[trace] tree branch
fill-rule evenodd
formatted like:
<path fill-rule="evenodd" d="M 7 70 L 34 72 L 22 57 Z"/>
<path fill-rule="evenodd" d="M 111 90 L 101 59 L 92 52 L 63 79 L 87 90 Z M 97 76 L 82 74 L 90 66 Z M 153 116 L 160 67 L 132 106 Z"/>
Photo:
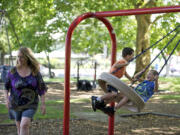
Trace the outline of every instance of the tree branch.
<path fill-rule="evenodd" d="M 154 23 L 155 24 L 159 19 L 160 19 L 168 15 L 168 13 L 162 15 L 160 15 L 155 18 L 153 22 L 152 21 L 149 27 L 150 29 Z"/>
<path fill-rule="evenodd" d="M 155 4 L 154 0 L 149 0 L 148 2 L 144 4 L 143 8 L 152 7 L 152 6 L 156 6 L 156 2 Z"/>
<path fill-rule="evenodd" d="M 153 24 L 159 20 L 160 19 L 168 15 L 168 13 L 162 15 L 160 15 L 155 18 L 155 20 L 150 24 Z"/>

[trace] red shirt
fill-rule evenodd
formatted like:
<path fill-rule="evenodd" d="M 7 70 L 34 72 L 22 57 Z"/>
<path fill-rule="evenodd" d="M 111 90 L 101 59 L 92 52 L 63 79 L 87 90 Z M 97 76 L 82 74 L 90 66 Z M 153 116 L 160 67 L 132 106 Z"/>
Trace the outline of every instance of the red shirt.
<path fill-rule="evenodd" d="M 125 74 L 126 70 L 126 66 L 119 68 L 119 69 L 114 66 L 114 65 L 119 64 L 123 64 L 127 62 L 123 59 L 120 60 L 114 63 L 110 70 L 110 73 L 119 78 L 123 78 L 121 77 Z M 113 74 L 113 72 L 114 72 L 114 73 Z"/>

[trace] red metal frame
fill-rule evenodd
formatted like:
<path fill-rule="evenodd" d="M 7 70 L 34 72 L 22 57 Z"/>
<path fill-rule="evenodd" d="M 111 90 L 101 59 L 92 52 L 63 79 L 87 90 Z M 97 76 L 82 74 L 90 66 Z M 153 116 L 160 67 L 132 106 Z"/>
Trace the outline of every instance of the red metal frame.
<path fill-rule="evenodd" d="M 103 17 L 122 16 L 133 15 L 150 14 L 163 13 L 176 12 L 180 12 L 180 6 L 171 6 L 169 7 L 157 7 L 153 8 L 135 9 L 126 10 L 112 11 L 99 12 L 91 13 L 86 13 L 81 15 L 74 20 L 70 26 L 68 30 L 66 38 L 65 61 L 65 78 L 64 91 L 65 89 L 64 98 L 64 109 L 63 128 L 63 135 L 69 135 L 69 128 L 70 100 L 70 67 L 71 49 L 71 40 L 72 34 L 77 25 L 82 21 L 88 18 L 95 18 L 103 22 L 107 28 L 109 32 L 112 42 L 111 62 L 111 66 L 116 60 L 116 37 L 113 31 L 113 29 L 111 25 L 107 19 Z M 113 117 L 109 117 L 109 126 L 108 135 L 114 135 L 114 115 Z M 114 105 L 113 102 L 112 105 Z"/>

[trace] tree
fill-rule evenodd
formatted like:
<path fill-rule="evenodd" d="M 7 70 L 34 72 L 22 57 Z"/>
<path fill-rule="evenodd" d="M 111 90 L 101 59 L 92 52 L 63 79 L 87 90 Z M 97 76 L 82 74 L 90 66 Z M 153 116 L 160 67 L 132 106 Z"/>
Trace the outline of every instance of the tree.
<path fill-rule="evenodd" d="M 150 46 L 151 35 L 153 24 L 154 24 L 160 19 L 167 16 L 169 14 L 163 14 L 165 15 L 160 15 L 156 16 L 156 17 L 153 22 L 152 19 L 152 15 L 136 15 L 137 24 L 137 28 L 136 45 L 136 54 L 138 54 L 142 52 L 144 50 Z M 142 57 L 137 58 L 136 63 L 136 72 L 138 72 L 140 71 L 150 63 L 150 51 L 148 51 L 148 52 L 141 56 Z M 155 7 L 159 5 L 160 6 L 164 5 L 163 2 L 156 2 L 152 0 L 147 1 L 141 0 L 140 1 L 134 4 L 135 8 L 144 8 Z M 160 28 L 163 29 L 169 29 L 166 27 Z M 173 17 L 173 14 L 172 14 L 168 16 L 171 17 Z M 172 22 L 174 23 L 177 21 L 175 20 Z M 163 47 L 159 47 L 157 48 L 161 48 Z M 166 18 L 169 19 L 170 21 L 170 18 Z M 155 38 L 156 40 L 158 39 L 156 38 Z M 162 21 L 161 24 L 163 23 Z"/>
<path fill-rule="evenodd" d="M 32 48 L 34 52 L 39 52 L 46 49 L 49 51 L 53 43 L 54 42 L 49 41 L 47 45 L 46 44 L 45 46 L 43 42 L 38 42 L 41 35 L 42 37 L 44 33 L 48 34 L 50 37 L 56 28 L 48 23 L 49 20 L 53 19 L 56 14 L 54 9 L 53 6 L 53 0 L 45 1 L 47 0 L 40 0 L 22 1 L 16 0 L 12 1 L 8 0 L 2 0 L 0 4 L 0 8 L 5 11 L 5 15 L 7 19 L 8 17 L 9 23 L 8 22 L 9 27 L 8 27 L 12 44 L 14 49 L 18 49 L 19 47 L 19 43 L 18 45 L 17 40 L 13 34 L 12 29 L 13 26 L 19 38 L 19 41 L 22 46 L 26 46 Z M 53 38 L 49 38 L 45 40 L 53 40 L 51 39 Z"/>
<path fill-rule="evenodd" d="M 52 46 L 56 42 L 51 35 L 55 33 L 60 33 L 61 37 L 59 38 L 59 42 L 65 42 L 65 37 L 69 26 L 74 19 L 79 15 L 87 12 L 108 11 L 124 9 L 140 8 L 144 8 L 160 6 L 166 6 L 171 5 L 178 4 L 177 0 L 168 1 L 168 2 L 148 0 L 138 0 L 134 1 L 130 0 L 110 0 L 112 1 L 104 0 L 99 1 L 91 0 L 68 0 L 64 1 L 54 0 L 33 0 L 29 1 L 9 0 L 1 0 L 0 4 L 0 8 L 6 10 L 7 16 L 10 20 L 8 28 L 10 34 L 10 39 L 13 49 L 19 48 L 18 41 L 15 35 L 11 30 L 14 29 L 19 38 L 20 44 L 27 46 L 33 49 L 33 51 L 38 52 L 45 50 L 48 52 L 52 51 L 55 47 Z M 176 18 L 177 17 L 176 13 L 172 14 L 165 14 L 156 16 L 152 18 L 152 15 L 127 16 L 121 17 L 116 17 L 108 18 L 114 28 L 117 37 L 118 49 L 119 50 L 126 46 L 136 48 L 136 52 L 137 54 L 146 48 L 152 43 L 154 42 L 171 28 L 178 25 Z M 72 50 L 75 52 L 80 52 L 87 53 L 91 55 L 102 52 L 104 46 L 107 46 L 109 51 L 111 44 L 110 38 L 106 27 L 102 23 L 94 19 L 87 19 L 80 24 L 75 30 L 72 39 Z M 138 58 L 136 62 L 136 70 L 137 72 L 143 68 L 149 63 L 150 59 L 150 52 L 143 54 L 143 57 Z M 157 48 L 162 48 L 162 45 L 168 40 L 164 40 Z M 167 26 L 170 22 L 171 25 Z M 159 29 L 162 33 L 158 32 Z"/>
<path fill-rule="evenodd" d="M 152 15 L 148 14 L 149 15 L 136 15 L 135 18 L 136 22 L 131 23 L 132 26 L 126 22 L 130 19 L 134 19 L 131 17 L 116 17 L 108 18 L 114 27 L 116 32 L 116 35 L 118 40 L 118 48 L 120 49 L 125 46 L 136 46 L 136 54 L 141 53 L 144 49 L 149 47 L 151 43 L 152 43 L 162 36 L 159 32 L 157 34 L 155 27 L 167 32 L 170 28 L 162 24 L 171 23 L 171 28 L 178 24 L 175 16 L 176 12 L 171 14 L 169 13 L 167 14 L 163 14 L 156 16 L 154 20 L 152 19 Z M 101 27 L 100 28 L 101 24 L 91 19 L 88 19 L 83 22 L 78 27 L 75 31 L 72 38 L 72 49 L 77 52 L 94 53 L 98 53 L 102 51 L 103 45 L 107 45 L 110 46 L 110 39 L 106 29 Z M 120 1 L 116 0 L 109 1 L 105 0 L 101 1 L 83 1 L 79 0 L 73 3 L 73 8 L 72 12 L 75 14 L 81 14 L 86 12 L 107 11 L 117 10 L 121 9 L 140 8 L 148 8 L 160 6 L 166 6 L 178 4 L 178 0 L 168 1 L 168 2 L 148 0 L 139 0 L 135 1 L 127 0 Z M 136 64 L 136 72 L 138 72 L 147 66 L 150 62 L 150 51 L 149 51 L 137 59 Z M 154 34 L 159 35 L 152 39 L 151 34 L 154 35 Z M 162 48 L 163 44 L 159 44 L 157 48 Z M 161 27 L 157 27 L 158 23 Z M 157 20 L 161 20 L 159 23 Z M 70 17 L 74 18 L 74 14 L 73 16 Z M 124 38 L 120 37 L 123 35 Z M 164 22 L 163 19 L 161 19 L 164 18 Z"/>

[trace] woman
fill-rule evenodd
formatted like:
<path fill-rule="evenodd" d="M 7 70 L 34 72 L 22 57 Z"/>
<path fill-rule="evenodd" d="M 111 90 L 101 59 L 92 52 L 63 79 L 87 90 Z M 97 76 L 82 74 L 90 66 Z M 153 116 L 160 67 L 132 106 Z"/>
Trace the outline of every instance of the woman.
<path fill-rule="evenodd" d="M 5 84 L 5 93 L 6 107 L 7 107 L 9 111 L 9 115 L 10 119 L 15 119 L 17 130 L 18 135 L 29 135 L 29 127 L 33 118 L 34 115 L 37 109 L 39 100 L 38 95 L 41 97 L 41 112 L 43 115 L 46 113 L 45 102 L 45 93 L 47 90 L 47 88 L 45 84 L 39 71 L 39 64 L 38 62 L 33 55 L 31 50 L 29 48 L 23 47 L 19 49 L 17 59 L 16 66 L 9 71 Z M 8 95 L 10 92 L 10 96 Z"/>

